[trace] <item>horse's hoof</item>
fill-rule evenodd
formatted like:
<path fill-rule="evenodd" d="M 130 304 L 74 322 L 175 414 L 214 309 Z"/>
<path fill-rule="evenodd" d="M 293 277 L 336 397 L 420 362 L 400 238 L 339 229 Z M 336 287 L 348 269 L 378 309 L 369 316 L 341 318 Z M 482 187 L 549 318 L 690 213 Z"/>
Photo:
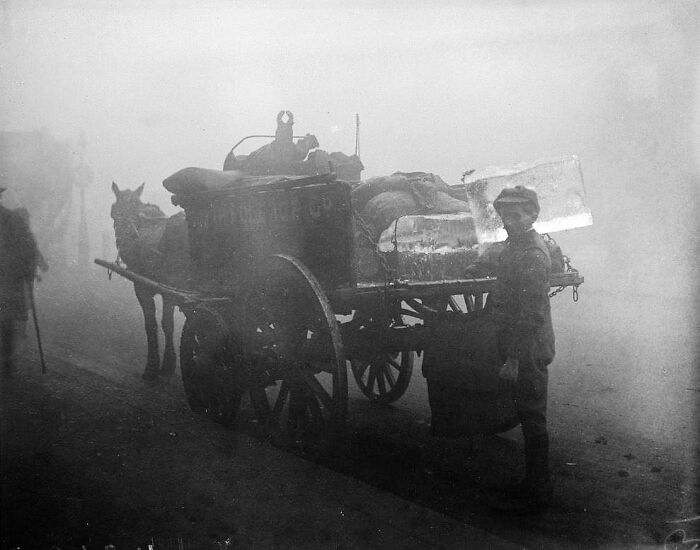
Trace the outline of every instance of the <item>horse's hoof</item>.
<path fill-rule="evenodd" d="M 160 376 L 161 378 L 170 379 L 173 375 L 175 371 L 174 367 L 169 369 L 162 369 L 160 372 Z"/>
<path fill-rule="evenodd" d="M 160 376 L 166 378 L 170 378 L 174 374 L 176 365 L 175 361 L 164 361 L 161 366 L 160 372 Z"/>
<path fill-rule="evenodd" d="M 152 382 L 157 381 L 159 376 L 157 371 L 153 370 L 146 370 L 142 375 L 142 379 L 147 382 Z"/>

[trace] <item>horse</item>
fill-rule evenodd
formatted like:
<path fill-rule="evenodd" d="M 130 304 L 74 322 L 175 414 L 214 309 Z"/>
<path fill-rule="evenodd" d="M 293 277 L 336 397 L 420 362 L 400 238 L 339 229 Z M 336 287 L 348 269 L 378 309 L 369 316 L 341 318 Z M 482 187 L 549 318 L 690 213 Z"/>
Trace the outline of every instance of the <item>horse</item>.
<path fill-rule="evenodd" d="M 186 220 L 184 211 L 168 217 L 157 205 L 141 202 L 141 196 L 146 182 L 134 190 L 120 190 L 116 183 L 112 182 L 112 190 L 116 198 L 111 210 L 115 233 L 118 256 L 131 271 L 166 285 L 185 289 L 189 287 L 190 262 Z M 154 291 L 144 285 L 134 282 L 135 293 L 143 312 L 148 348 L 147 360 L 142 379 L 152 381 L 160 375 L 168 377 L 175 371 L 176 355 L 173 341 L 174 319 L 174 303 L 171 297 L 163 294 L 161 326 L 165 337 L 162 364 L 160 358 Z"/>

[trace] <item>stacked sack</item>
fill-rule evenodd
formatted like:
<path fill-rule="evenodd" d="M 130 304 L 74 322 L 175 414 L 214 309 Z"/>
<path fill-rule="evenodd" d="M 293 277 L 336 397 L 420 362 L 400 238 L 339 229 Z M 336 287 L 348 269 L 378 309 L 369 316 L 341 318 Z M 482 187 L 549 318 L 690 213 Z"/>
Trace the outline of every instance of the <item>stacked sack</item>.
<path fill-rule="evenodd" d="M 353 189 L 352 194 L 353 207 L 367 227 L 371 230 L 374 243 L 378 241 L 380 235 L 393 221 L 402 216 L 421 214 L 441 214 L 463 212 L 470 212 L 468 203 L 457 198 L 461 190 L 452 189 L 438 175 L 422 172 L 396 172 L 389 176 L 371 178 Z"/>

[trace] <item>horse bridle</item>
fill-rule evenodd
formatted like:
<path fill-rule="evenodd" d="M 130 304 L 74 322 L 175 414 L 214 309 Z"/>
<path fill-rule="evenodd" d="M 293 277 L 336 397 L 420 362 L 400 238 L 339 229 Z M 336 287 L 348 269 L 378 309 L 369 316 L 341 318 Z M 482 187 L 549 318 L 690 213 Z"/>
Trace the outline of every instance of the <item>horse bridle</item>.
<path fill-rule="evenodd" d="M 121 238 L 117 237 L 117 261 L 114 263 L 118 263 L 121 258 L 121 253 L 119 244 L 120 240 L 124 245 L 128 242 L 136 243 L 142 238 L 138 226 L 132 216 L 125 216 L 127 220 L 121 220 L 119 224 L 127 224 L 132 230 L 129 238 L 125 237 Z M 153 246 L 146 247 L 152 252 L 162 257 L 162 252 Z M 117 228 L 118 220 L 112 216 L 114 221 L 115 236 L 120 234 Z M 140 218 L 141 214 L 136 214 L 136 218 Z"/>

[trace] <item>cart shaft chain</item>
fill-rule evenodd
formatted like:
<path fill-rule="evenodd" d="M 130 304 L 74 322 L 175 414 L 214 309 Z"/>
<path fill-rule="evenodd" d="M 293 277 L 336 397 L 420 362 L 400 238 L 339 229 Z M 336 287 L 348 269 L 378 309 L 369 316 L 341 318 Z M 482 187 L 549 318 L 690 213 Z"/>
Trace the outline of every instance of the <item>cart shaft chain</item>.
<path fill-rule="evenodd" d="M 575 272 L 579 272 L 574 268 L 573 268 L 570 262 L 570 258 L 564 254 L 563 258 L 565 266 L 565 272 L 568 273 Z M 578 288 L 579 284 L 573 284 L 572 287 L 572 296 L 573 302 L 577 302 L 579 297 L 578 292 Z M 550 293 L 549 294 L 550 299 L 565 290 L 566 286 L 559 286 L 559 287 Z M 550 236 L 546 235 L 548 239 L 552 240 Z"/>
<path fill-rule="evenodd" d="M 385 281 L 387 284 L 396 280 L 395 270 L 388 262 L 384 254 L 381 253 L 378 249 L 378 245 L 375 241 L 374 233 L 373 232 L 365 221 L 357 212 L 353 207 L 352 210 L 353 218 L 360 229 L 363 235 L 367 240 L 370 243 L 374 246 L 374 251 L 378 258 L 385 273 Z M 396 241 L 393 246 L 397 249 Z"/>

